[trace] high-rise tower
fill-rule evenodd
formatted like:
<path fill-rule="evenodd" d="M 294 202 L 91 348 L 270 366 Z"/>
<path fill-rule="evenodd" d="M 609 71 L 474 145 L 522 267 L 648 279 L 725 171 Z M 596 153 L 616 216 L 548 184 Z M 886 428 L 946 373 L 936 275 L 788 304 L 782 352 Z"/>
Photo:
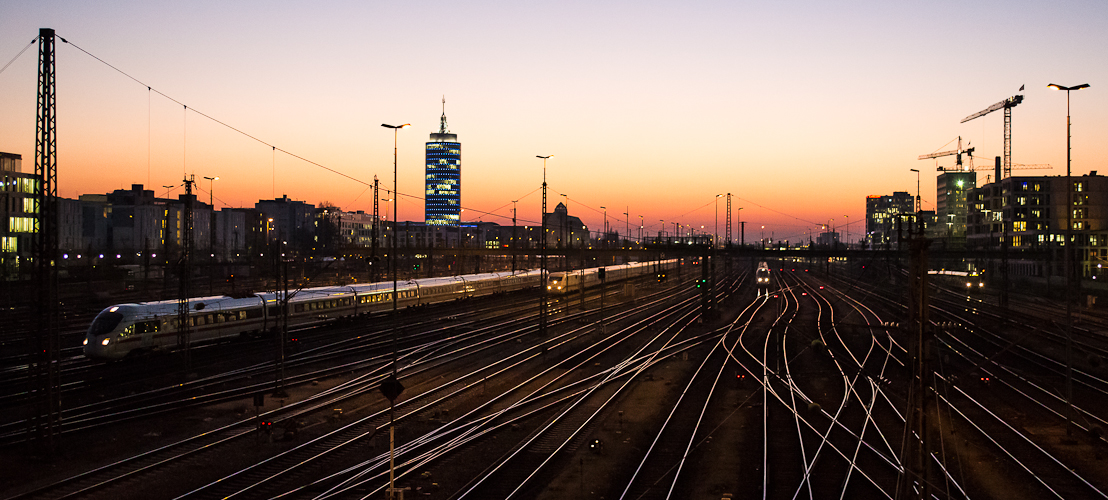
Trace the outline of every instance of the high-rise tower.
<path fill-rule="evenodd" d="M 430 134 L 430 141 L 426 143 L 425 220 L 426 225 L 457 226 L 460 221 L 461 177 L 460 144 L 457 140 L 457 134 L 449 133 L 445 111 L 445 98 L 443 98 L 443 113 L 440 120 L 439 132 Z"/>

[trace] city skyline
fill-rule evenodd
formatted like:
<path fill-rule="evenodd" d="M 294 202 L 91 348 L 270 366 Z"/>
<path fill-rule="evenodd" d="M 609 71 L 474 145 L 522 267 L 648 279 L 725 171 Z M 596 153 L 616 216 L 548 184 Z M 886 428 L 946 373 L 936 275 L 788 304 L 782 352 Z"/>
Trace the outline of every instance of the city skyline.
<path fill-rule="evenodd" d="M 391 189 L 392 137 L 379 123 L 413 123 L 399 135 L 400 220 L 422 220 L 425 135 L 437 130 L 442 93 L 451 100 L 451 120 L 465 126 L 467 154 L 462 220 L 510 224 L 513 200 L 519 200 L 520 225 L 539 221 L 542 166 L 533 156 L 554 154 L 547 167 L 553 200 L 567 193 L 570 210 L 592 228 L 603 227 L 603 206 L 612 228 L 624 233 L 627 206 L 633 235 L 641 213 L 649 234 L 675 221 L 713 232 L 716 194 L 731 192 L 742 219 L 782 239 L 802 237 L 817 224 L 849 222 L 853 237 L 863 233 L 866 196 L 915 191 L 913 168 L 920 169 L 924 209 L 935 208 L 935 161 L 918 161 L 919 155 L 947 149 L 958 135 L 977 149 L 975 160 L 989 165 L 1001 153 L 1002 122 L 998 112 L 961 125 L 958 120 L 1019 92 L 1027 99 L 1013 111 L 1013 162 L 1052 164 L 1054 168 L 1026 174 L 1065 175 L 1065 94 L 1046 89 L 1048 83 L 1092 85 L 1072 95 L 1074 175 L 1108 169 L 1108 79 L 1100 56 L 1108 7 L 1101 3 L 894 6 L 885 4 L 748 6 L 703 2 L 683 6 L 615 3 L 530 6 L 487 3 L 380 7 L 337 2 L 318 7 L 202 4 L 184 12 L 130 1 L 93 5 L 64 3 L 11 7 L 0 22 L 0 58 L 6 63 L 46 26 L 71 43 L 58 43 L 59 194 L 67 197 L 146 184 L 162 196 L 187 173 L 214 177 L 217 206 L 252 206 L 255 200 L 287 196 L 310 203 L 331 202 L 346 210 L 372 210 L 372 189 L 349 178 Z M 32 46 L 0 74 L 0 151 L 24 155 L 24 171 L 33 171 L 35 52 Z M 347 175 L 342 177 L 229 130 L 152 92 L 73 47 L 84 49 L 157 90 L 267 143 Z M 434 56 L 450 61 L 440 77 L 428 78 Z M 435 36 L 416 35 L 436 16 L 453 21 L 436 26 Z M 724 233 L 724 203 L 719 200 L 720 233 Z"/>

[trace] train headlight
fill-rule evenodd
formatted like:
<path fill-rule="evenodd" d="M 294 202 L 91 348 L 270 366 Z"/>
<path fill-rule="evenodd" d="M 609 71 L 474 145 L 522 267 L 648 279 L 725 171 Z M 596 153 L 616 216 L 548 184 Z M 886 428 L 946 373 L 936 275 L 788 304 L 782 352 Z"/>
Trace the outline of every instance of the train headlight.
<path fill-rule="evenodd" d="M 967 282 L 966 285 L 968 287 L 972 287 L 972 283 Z"/>
<path fill-rule="evenodd" d="M 83 340 L 83 346 L 87 346 L 88 343 L 88 339 L 87 338 Z"/>
<path fill-rule="evenodd" d="M 981 287 L 985 286 L 984 285 L 984 283 L 983 282 L 979 282 L 978 286 Z"/>
<path fill-rule="evenodd" d="M 109 338 L 104 338 L 101 342 L 101 343 L 103 346 L 107 346 L 109 343 Z"/>

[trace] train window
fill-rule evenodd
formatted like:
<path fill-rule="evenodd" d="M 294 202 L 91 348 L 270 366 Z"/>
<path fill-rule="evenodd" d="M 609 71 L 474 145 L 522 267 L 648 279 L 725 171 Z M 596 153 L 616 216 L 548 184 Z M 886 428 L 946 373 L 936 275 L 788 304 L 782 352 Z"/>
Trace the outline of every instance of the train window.
<path fill-rule="evenodd" d="M 225 320 L 224 316 L 221 314 L 214 314 L 214 319 L 216 323 L 223 323 Z"/>
<path fill-rule="evenodd" d="M 262 308 L 258 307 L 260 308 L 255 308 L 245 311 L 240 312 L 240 318 L 245 319 L 249 319 L 258 318 L 262 317 Z"/>
<path fill-rule="evenodd" d="M 88 335 L 93 336 L 99 336 L 110 332 L 116 328 L 123 318 L 121 313 L 115 312 L 103 311 L 95 318 L 88 331 Z"/>
<path fill-rule="evenodd" d="M 122 338 L 126 338 L 130 337 L 134 335 L 135 329 L 135 325 L 129 325 L 123 329 L 119 336 Z"/>
<path fill-rule="evenodd" d="M 142 334 L 147 333 L 158 332 L 160 329 L 161 322 L 157 320 L 147 321 L 136 323 L 133 327 L 133 334 Z"/>
<path fill-rule="evenodd" d="M 304 310 L 304 304 L 295 304 L 294 307 L 294 312 L 298 312 L 297 313 L 305 311 Z"/>

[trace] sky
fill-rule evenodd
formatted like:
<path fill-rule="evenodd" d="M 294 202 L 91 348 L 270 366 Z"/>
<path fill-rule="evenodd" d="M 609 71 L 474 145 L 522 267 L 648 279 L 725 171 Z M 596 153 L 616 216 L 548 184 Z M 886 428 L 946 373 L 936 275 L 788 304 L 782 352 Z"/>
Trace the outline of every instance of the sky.
<path fill-rule="evenodd" d="M 1066 95 L 1046 85 L 1092 85 L 1071 95 L 1073 173 L 1108 172 L 1108 1 L 862 2 L 646 1 L 483 2 L 67 1 L 0 3 L 0 64 L 13 63 L 0 73 L 0 151 L 24 155 L 24 171 L 33 171 L 38 47 L 25 49 L 43 27 L 56 29 L 56 50 L 59 195 L 70 198 L 143 184 L 162 195 L 177 196 L 184 174 L 196 175 L 201 200 L 214 193 L 215 205 L 240 207 L 284 195 L 316 205 L 326 201 L 347 210 L 372 211 L 372 179 L 380 178 L 383 199 L 393 183 L 393 133 L 379 125 L 412 123 L 397 135 L 399 220 L 423 220 L 424 143 L 438 128 L 443 96 L 450 129 L 462 144 L 462 219 L 511 224 L 512 201 L 517 199 L 519 224 L 538 223 L 541 211 L 542 155 L 555 155 L 546 163 L 550 207 L 568 198 L 569 210 L 595 231 L 607 220 L 620 233 L 644 220 L 648 235 L 676 222 L 708 233 L 725 231 L 726 202 L 715 195 L 731 193 L 736 241 L 740 219 L 747 222 L 746 242 L 764 236 L 797 241 L 827 223 L 856 240 L 864 231 L 865 197 L 903 191 L 915 194 L 918 168 L 924 209 L 934 209 L 936 166 L 953 167 L 954 157 L 920 161 L 918 155 L 954 149 L 959 135 L 986 167 L 1004 150 L 1002 111 L 960 125 L 961 119 L 1019 92 L 1026 100 L 1013 110 L 1012 162 L 1053 165 L 1051 170 L 1027 170 L 1025 175 L 1065 175 Z"/>

